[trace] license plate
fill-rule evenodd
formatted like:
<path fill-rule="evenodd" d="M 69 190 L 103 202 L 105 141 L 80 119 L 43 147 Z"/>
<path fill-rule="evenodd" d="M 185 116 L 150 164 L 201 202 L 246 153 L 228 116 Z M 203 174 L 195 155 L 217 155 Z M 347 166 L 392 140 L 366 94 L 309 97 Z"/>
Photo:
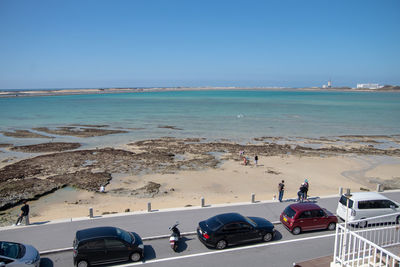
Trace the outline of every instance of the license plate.
<path fill-rule="evenodd" d="M 287 218 L 285 217 L 283 217 L 283 219 L 286 223 L 287 222 Z"/>

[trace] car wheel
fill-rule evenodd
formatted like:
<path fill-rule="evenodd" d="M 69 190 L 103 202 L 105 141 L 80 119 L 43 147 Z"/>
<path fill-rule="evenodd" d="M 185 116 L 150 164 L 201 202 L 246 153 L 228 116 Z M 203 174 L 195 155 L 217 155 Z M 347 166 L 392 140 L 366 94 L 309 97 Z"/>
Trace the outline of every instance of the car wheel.
<path fill-rule="evenodd" d="M 222 239 L 223 240 L 219 240 L 216 245 L 216 248 L 219 249 L 223 249 L 227 247 L 227 243 L 226 241 Z"/>
<path fill-rule="evenodd" d="M 272 233 L 266 233 L 263 237 L 263 241 L 266 242 L 267 242 L 271 241 L 273 237 Z"/>
<path fill-rule="evenodd" d="M 366 228 L 368 226 L 368 222 L 366 221 L 367 220 L 363 221 L 359 223 L 358 224 L 359 228 Z"/>
<path fill-rule="evenodd" d="M 397 216 L 396 220 L 396 224 L 400 224 L 400 216 Z"/>
<path fill-rule="evenodd" d="M 130 255 L 130 259 L 132 262 L 136 262 L 140 260 L 141 258 L 141 254 L 137 252 L 135 252 Z"/>
<path fill-rule="evenodd" d="M 332 222 L 330 223 L 329 224 L 327 228 L 329 229 L 327 230 L 335 230 L 336 226 L 336 223 Z"/>
<path fill-rule="evenodd" d="M 82 260 L 78 262 L 77 267 L 88 267 L 89 265 L 87 261 L 83 260 Z"/>
<path fill-rule="evenodd" d="M 294 229 L 293 227 L 292 233 L 295 235 L 297 235 L 301 233 L 301 228 L 299 227 L 295 227 Z"/>

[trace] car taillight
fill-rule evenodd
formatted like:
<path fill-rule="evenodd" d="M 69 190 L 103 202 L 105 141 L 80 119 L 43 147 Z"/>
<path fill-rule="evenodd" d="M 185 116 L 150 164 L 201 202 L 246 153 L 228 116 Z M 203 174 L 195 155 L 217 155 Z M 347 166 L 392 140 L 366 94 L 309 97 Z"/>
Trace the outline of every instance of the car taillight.
<path fill-rule="evenodd" d="M 73 256 L 76 257 L 77 255 L 77 250 L 75 249 L 73 249 Z"/>
<path fill-rule="evenodd" d="M 209 239 L 209 235 L 207 233 L 203 233 L 203 237 L 206 239 Z"/>

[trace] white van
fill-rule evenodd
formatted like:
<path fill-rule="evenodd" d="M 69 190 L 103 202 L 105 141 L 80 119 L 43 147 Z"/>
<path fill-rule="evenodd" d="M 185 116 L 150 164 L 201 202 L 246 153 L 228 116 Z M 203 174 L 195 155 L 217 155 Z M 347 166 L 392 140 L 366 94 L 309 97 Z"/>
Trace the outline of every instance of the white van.
<path fill-rule="evenodd" d="M 400 204 L 395 202 L 380 194 L 375 192 L 355 192 L 357 193 L 352 193 L 349 199 L 348 222 L 351 222 L 372 217 L 386 215 L 400 212 Z M 344 221 L 346 217 L 346 209 L 347 199 L 343 194 L 339 201 L 338 206 L 336 212 L 337 216 L 341 218 Z M 369 223 L 374 223 L 392 221 L 399 223 L 400 219 L 400 214 L 396 214 L 389 218 L 385 216 L 385 219 L 374 219 Z M 366 220 L 363 221 L 361 226 L 365 226 L 369 224 Z"/>

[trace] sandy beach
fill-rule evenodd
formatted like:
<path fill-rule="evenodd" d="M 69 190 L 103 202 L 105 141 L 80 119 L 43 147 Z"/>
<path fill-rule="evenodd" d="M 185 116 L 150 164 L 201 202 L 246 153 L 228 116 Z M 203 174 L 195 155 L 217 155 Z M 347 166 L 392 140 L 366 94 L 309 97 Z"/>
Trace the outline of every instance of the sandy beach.
<path fill-rule="evenodd" d="M 95 215 L 115 213 L 122 213 L 128 211 L 147 211 L 147 203 L 151 201 L 153 209 L 160 209 L 199 206 L 201 197 L 205 198 L 207 204 L 213 204 L 246 202 L 250 201 L 252 193 L 256 194 L 256 200 L 272 200 L 277 193 L 277 185 L 281 180 L 285 180 L 285 192 L 284 199 L 295 198 L 300 184 L 307 178 L 310 184 L 309 196 L 314 197 L 337 194 L 339 187 L 350 188 L 353 192 L 363 190 L 375 190 L 376 185 L 369 183 L 369 179 L 376 177 L 389 180 L 396 178 L 400 172 L 400 161 L 393 164 L 384 164 L 371 157 L 348 155 L 325 157 L 315 157 L 293 156 L 273 156 L 269 157 L 261 156 L 257 165 L 252 161 L 247 167 L 241 161 L 231 160 L 224 161 L 219 167 L 200 170 L 179 171 L 171 174 L 149 174 L 140 176 L 121 174 L 115 174 L 109 184 L 105 187 L 106 193 L 95 192 L 69 187 L 63 188 L 30 203 L 31 207 L 31 222 L 38 222 L 67 218 L 88 216 L 88 209 L 93 207 Z M 148 184 L 150 182 L 160 184 L 159 191 L 153 196 L 143 196 L 133 195 L 129 193 Z M 8 217 L 16 216 L 20 206 L 7 210 Z"/>

